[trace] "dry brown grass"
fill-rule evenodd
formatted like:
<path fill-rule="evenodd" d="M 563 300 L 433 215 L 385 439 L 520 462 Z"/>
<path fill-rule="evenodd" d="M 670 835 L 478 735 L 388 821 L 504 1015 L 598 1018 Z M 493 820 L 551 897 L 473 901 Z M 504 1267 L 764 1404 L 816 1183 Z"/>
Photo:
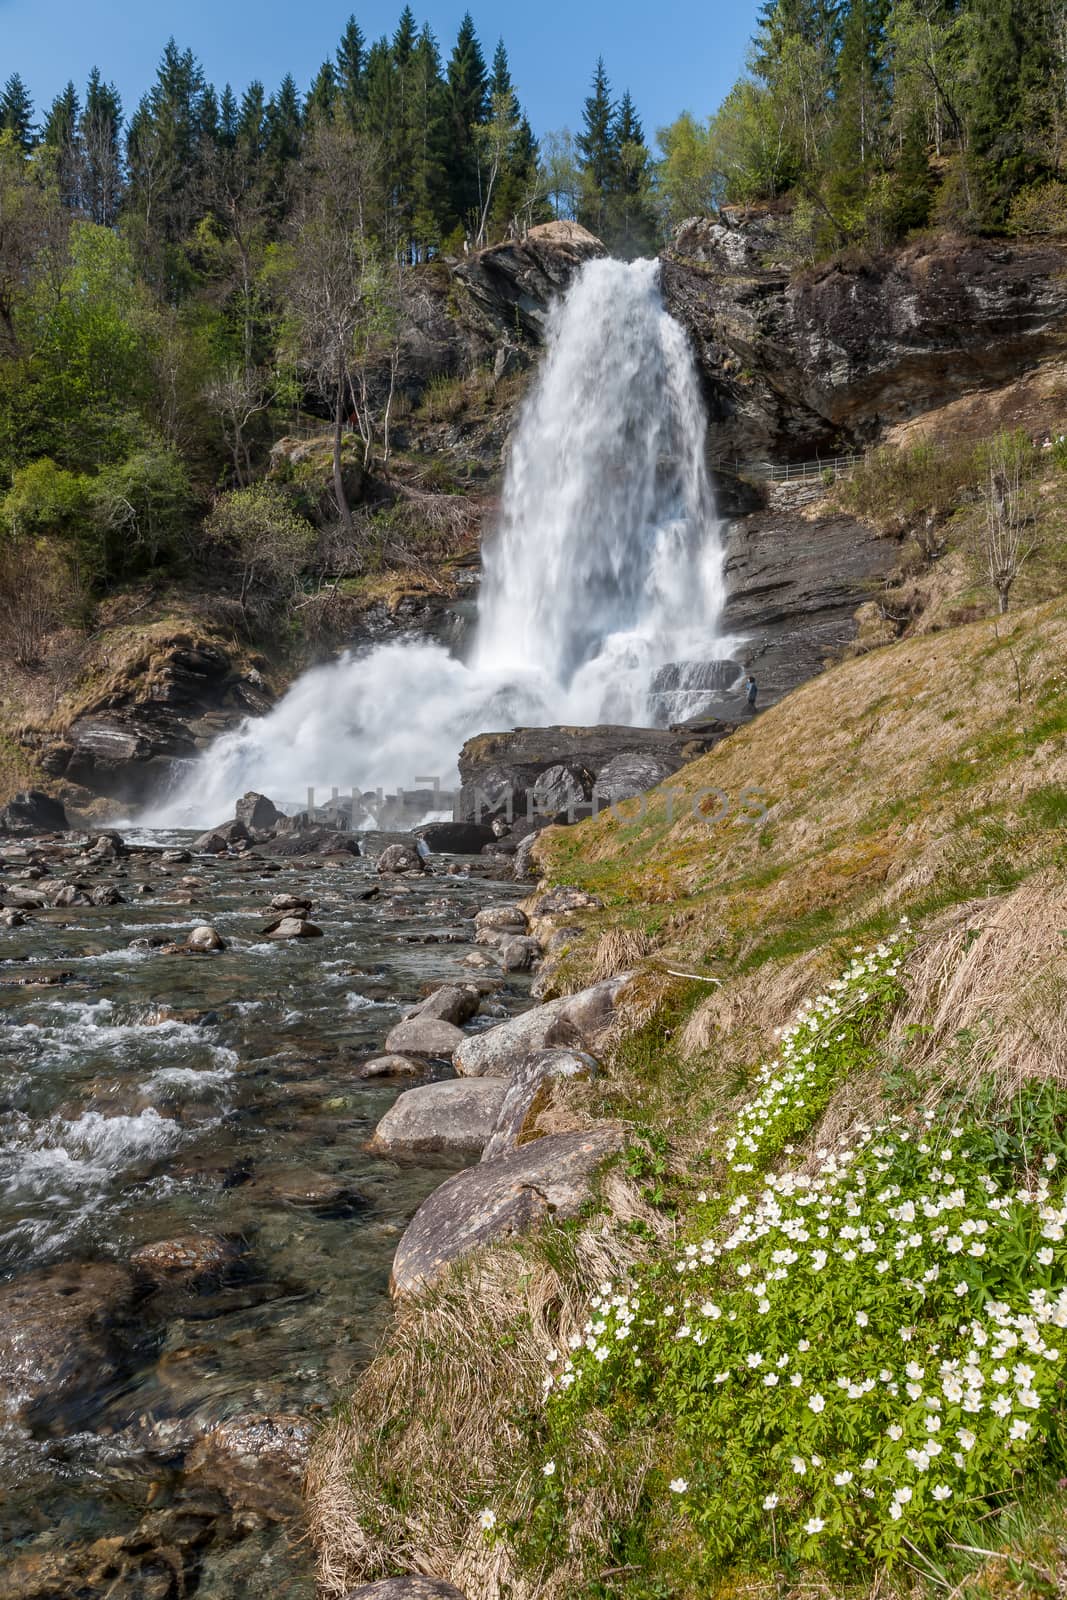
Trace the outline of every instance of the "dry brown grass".
<path fill-rule="evenodd" d="M 320 1578 L 327 1595 L 344 1595 L 354 1584 L 395 1572 L 419 1572 L 449 1579 L 481 1600 L 565 1600 L 577 1570 L 565 1551 L 550 1572 L 521 1576 L 513 1570 L 504 1544 L 491 1550 L 476 1525 L 472 1504 L 500 1503 L 501 1484 L 509 1484 L 510 1511 L 521 1518 L 531 1480 L 514 1470 L 526 1444 L 520 1416 L 539 1405 L 548 1353 L 586 1320 L 589 1284 L 624 1278 L 636 1259 L 639 1246 L 628 1225 L 638 1219 L 662 1239 L 669 1226 L 619 1173 L 609 1172 L 603 1182 L 601 1211 L 578 1230 L 546 1230 L 539 1238 L 496 1247 L 470 1260 L 429 1293 L 403 1305 L 384 1347 L 360 1380 L 342 1416 L 325 1432 L 307 1478 L 312 1534 L 321 1556 Z M 605 1543 L 612 1518 L 629 1510 L 609 1495 L 590 1500 L 584 1533 L 600 1531 Z M 640 1492 L 639 1472 L 620 1493 L 630 1500 Z M 584 1443 L 592 1454 L 605 1448 L 592 1430 Z"/>
<path fill-rule="evenodd" d="M 929 930 L 910 965 L 909 1001 L 896 1020 L 891 1041 L 907 1064 L 930 1079 L 927 1101 L 933 1104 L 950 1081 L 966 1093 L 982 1082 L 994 1086 L 996 1100 L 1007 1105 L 1026 1081 L 1037 1079 L 1067 1085 L 1067 887 L 1062 873 L 1050 870 L 1035 875 L 1008 896 L 963 906 Z"/>

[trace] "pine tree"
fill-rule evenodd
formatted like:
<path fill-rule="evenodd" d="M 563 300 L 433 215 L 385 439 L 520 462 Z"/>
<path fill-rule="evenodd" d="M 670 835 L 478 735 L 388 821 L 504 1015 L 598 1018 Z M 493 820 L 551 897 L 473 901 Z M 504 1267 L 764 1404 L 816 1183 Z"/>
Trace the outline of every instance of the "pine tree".
<path fill-rule="evenodd" d="M 202 98 L 200 114 L 201 134 L 202 141 L 210 147 L 217 145 L 220 137 L 220 110 L 218 97 L 213 84 L 207 84 Z"/>
<path fill-rule="evenodd" d="M 501 37 L 498 41 L 494 55 L 489 86 L 490 97 L 496 97 L 514 92 L 514 85 L 512 81 L 508 56 L 504 41 Z"/>
<path fill-rule="evenodd" d="M 327 122 L 333 117 L 338 100 L 338 85 L 333 63 L 327 59 L 321 66 L 305 99 L 304 116 L 306 123 Z"/>
<path fill-rule="evenodd" d="M 586 98 L 583 111 L 583 125 L 576 142 L 582 165 L 582 182 L 583 192 L 578 221 L 599 235 L 605 230 L 609 197 L 616 175 L 618 155 L 616 140 L 615 108 L 603 58 L 598 58 L 590 95 Z"/>
<path fill-rule="evenodd" d="M 1047 99 L 1053 79 L 1054 65 L 1047 14 L 1041 0 L 972 0 L 974 17 L 973 82 L 971 93 L 972 152 L 987 162 L 995 194 L 992 215 L 997 217 L 1010 190 L 1041 167 L 1042 128 L 1047 116 Z"/>
<path fill-rule="evenodd" d="M 364 36 L 354 16 L 349 17 L 337 51 L 337 66 L 336 79 L 340 107 L 350 127 L 354 129 L 359 125 L 364 94 L 364 80 L 367 63 Z"/>
<path fill-rule="evenodd" d="M 833 128 L 830 142 L 828 191 L 833 218 L 843 237 L 853 236 L 862 231 L 864 203 L 872 175 L 884 158 L 889 96 L 885 54 L 885 19 L 887 0 L 851 0 L 843 24 Z"/>
<path fill-rule="evenodd" d="M 236 143 L 240 114 L 238 104 L 231 85 L 227 83 L 224 88 L 220 103 L 219 116 L 219 143 L 231 149 Z"/>
<path fill-rule="evenodd" d="M 79 129 L 84 158 L 82 181 L 82 201 L 89 219 L 101 226 L 111 227 L 116 220 L 122 192 L 122 104 L 115 85 L 103 83 L 99 70 L 95 66 L 89 76 Z"/>
<path fill-rule="evenodd" d="M 28 90 L 17 71 L 8 79 L 0 96 L 0 131 L 7 131 L 13 134 L 18 145 L 28 154 L 36 143 L 36 127 L 33 121 L 33 105 Z"/>
<path fill-rule="evenodd" d="M 461 226 L 469 230 L 475 228 L 481 201 L 477 152 L 473 129 L 486 122 L 489 112 L 488 77 L 484 57 L 469 11 L 463 17 L 447 69 L 447 87 L 451 144 L 447 171 L 452 226 Z"/>
<path fill-rule="evenodd" d="M 657 242 L 657 226 L 652 204 L 652 167 L 642 125 L 628 89 L 619 104 L 612 132 L 615 153 L 615 165 L 606 210 L 608 222 L 606 241 L 616 253 L 627 259 L 655 253 Z"/>
<path fill-rule="evenodd" d="M 238 121 L 237 138 L 238 145 L 250 159 L 255 160 L 265 152 L 267 141 L 267 111 L 264 85 L 257 80 L 252 80 L 241 99 Z"/>
<path fill-rule="evenodd" d="M 417 260 L 427 249 L 438 246 L 448 227 L 449 199 L 446 169 L 449 150 L 449 111 L 439 49 L 429 26 L 424 24 L 414 55 L 411 71 L 415 163 L 414 168 L 411 229 L 413 255 Z"/>
<path fill-rule="evenodd" d="M 275 183 L 281 185 L 285 167 L 300 156 L 303 120 L 296 83 L 291 74 L 286 74 L 277 93 L 268 104 L 266 115 L 266 150 Z"/>
<path fill-rule="evenodd" d="M 74 83 L 70 80 L 64 90 L 52 103 L 42 131 L 41 142 L 48 155 L 63 205 L 72 210 L 80 208 L 83 159 L 79 126 L 80 120 L 80 102 Z"/>

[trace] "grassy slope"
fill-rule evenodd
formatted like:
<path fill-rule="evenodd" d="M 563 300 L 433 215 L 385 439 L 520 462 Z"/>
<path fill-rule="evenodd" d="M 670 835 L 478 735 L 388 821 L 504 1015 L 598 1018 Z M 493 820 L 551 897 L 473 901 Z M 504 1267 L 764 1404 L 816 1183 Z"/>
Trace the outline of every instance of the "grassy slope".
<path fill-rule="evenodd" d="M 922 925 L 913 1003 L 892 1070 L 846 1086 L 813 1137 L 824 1141 L 856 1111 L 887 1098 L 899 1109 L 951 1071 L 967 1072 L 957 1045 L 1016 1008 L 1014 1027 L 980 1062 L 1009 1075 L 1025 1050 L 1051 1070 L 1062 1047 L 1065 824 L 1067 813 L 1067 600 L 1060 599 L 1006 618 L 909 640 L 831 669 L 674 778 L 673 817 L 663 790 L 652 795 L 641 820 L 601 819 L 544 835 L 540 857 L 547 878 L 591 888 L 604 900 L 562 957 L 554 981 L 571 989 L 606 970 L 641 969 L 599 1082 L 569 1089 L 557 1118 L 622 1117 L 634 1131 L 638 1145 L 583 1224 L 503 1246 L 402 1314 L 396 1331 L 323 1441 L 311 1478 L 313 1518 L 328 1590 L 339 1595 L 359 1579 L 414 1568 L 453 1578 L 472 1600 L 562 1600 L 562 1595 L 646 1596 L 637 1576 L 596 1577 L 655 1444 L 635 1437 L 633 1459 L 605 1467 L 601 1487 L 589 1498 L 582 1547 L 553 1553 L 538 1570 L 516 1569 L 503 1545 L 486 1547 L 473 1522 L 478 1505 L 509 1482 L 518 1496 L 538 1467 L 530 1449 L 545 1351 L 576 1325 L 583 1291 L 648 1249 L 700 1181 L 692 1176 L 796 1002 L 838 968 L 852 944 L 909 914 Z M 1025 1505 L 987 1531 L 992 1557 L 962 1553 L 931 1588 L 907 1575 L 875 1587 L 880 1596 L 941 1592 L 984 1597 L 1037 1593 L 1035 1574 L 1064 1569 L 1064 1521 L 1050 1502 Z M 745 787 L 764 790 L 769 815 L 761 825 L 693 818 L 693 798 L 714 787 L 736 800 Z M 716 1595 L 843 1595 L 813 1572 L 799 1585 L 727 1580 Z"/>

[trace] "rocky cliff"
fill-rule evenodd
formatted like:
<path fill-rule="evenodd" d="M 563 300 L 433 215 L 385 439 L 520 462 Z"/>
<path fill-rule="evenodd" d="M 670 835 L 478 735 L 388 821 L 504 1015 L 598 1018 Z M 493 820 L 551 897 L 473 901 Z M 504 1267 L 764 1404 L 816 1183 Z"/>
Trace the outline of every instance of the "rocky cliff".
<path fill-rule="evenodd" d="M 668 305 L 690 333 L 705 380 L 716 458 L 799 460 L 864 447 L 889 427 L 974 389 L 997 387 L 1067 348 L 1067 247 L 1059 243 L 1027 244 L 940 236 L 879 257 L 852 255 L 797 274 L 782 264 L 782 239 L 767 217 L 731 228 L 705 219 L 686 224 L 663 259 L 663 286 Z"/>

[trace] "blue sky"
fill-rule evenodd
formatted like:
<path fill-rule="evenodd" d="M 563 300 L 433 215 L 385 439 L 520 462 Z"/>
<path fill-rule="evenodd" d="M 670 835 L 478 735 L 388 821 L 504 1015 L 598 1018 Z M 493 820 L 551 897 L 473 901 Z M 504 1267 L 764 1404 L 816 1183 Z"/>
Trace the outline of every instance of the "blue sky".
<path fill-rule="evenodd" d="M 150 81 L 165 40 L 172 31 L 180 45 L 192 47 L 219 88 L 229 78 L 238 90 L 257 77 L 272 89 L 289 69 L 303 90 L 325 56 L 331 53 L 352 9 L 369 39 L 393 30 L 404 0 L 306 0 L 303 5 L 281 0 L 75 0 L 0 0 L 0 78 L 19 70 L 41 111 L 71 77 L 80 88 L 94 63 L 118 85 L 128 112 Z M 756 0 L 671 0 L 658 4 L 635 0 L 539 0 L 521 5 L 473 1 L 470 8 L 488 57 L 499 35 L 504 34 L 518 88 L 538 133 L 576 123 L 597 55 L 602 53 L 614 88 L 631 88 L 649 136 L 685 108 L 704 116 L 715 108 L 741 68 L 757 9 Z M 419 21 L 429 20 L 447 56 L 465 6 L 464 0 L 412 0 Z"/>

